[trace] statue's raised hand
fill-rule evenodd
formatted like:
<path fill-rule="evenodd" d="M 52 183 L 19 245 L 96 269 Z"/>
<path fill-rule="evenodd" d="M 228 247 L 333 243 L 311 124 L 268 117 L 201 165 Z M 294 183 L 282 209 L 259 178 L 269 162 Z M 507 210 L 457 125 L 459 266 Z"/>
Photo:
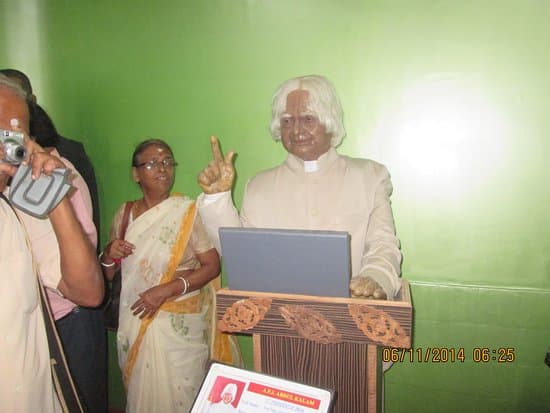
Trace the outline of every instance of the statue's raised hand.
<path fill-rule="evenodd" d="M 235 176 L 235 170 L 233 164 L 233 158 L 235 154 L 232 150 L 224 157 L 220 149 L 218 140 L 214 135 L 210 138 L 213 157 L 209 164 L 204 168 L 198 176 L 198 182 L 204 193 L 210 194 L 228 191 L 232 188 Z"/>

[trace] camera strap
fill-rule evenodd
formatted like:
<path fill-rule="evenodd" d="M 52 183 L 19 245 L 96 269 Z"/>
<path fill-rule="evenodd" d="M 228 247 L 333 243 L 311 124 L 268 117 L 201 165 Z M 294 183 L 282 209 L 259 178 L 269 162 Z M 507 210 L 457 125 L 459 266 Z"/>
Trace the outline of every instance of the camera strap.
<path fill-rule="evenodd" d="M 50 364 L 53 384 L 61 406 L 64 413 L 84 413 L 85 409 L 81 403 L 76 387 L 72 379 L 61 341 L 57 331 L 55 323 L 44 288 L 40 280 L 36 269 L 36 265 L 34 265 L 42 311 L 44 319 L 45 328 L 50 352 Z M 13 206 L 4 195 L 0 191 L 0 198 L 6 202 L 12 209 L 18 220 L 20 220 Z M 26 243 L 30 244 L 28 238 Z"/>

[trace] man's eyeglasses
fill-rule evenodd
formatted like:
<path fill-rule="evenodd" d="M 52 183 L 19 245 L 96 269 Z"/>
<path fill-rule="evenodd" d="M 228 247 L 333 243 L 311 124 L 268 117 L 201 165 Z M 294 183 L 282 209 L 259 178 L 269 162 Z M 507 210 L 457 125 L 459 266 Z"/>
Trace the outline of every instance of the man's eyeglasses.
<path fill-rule="evenodd" d="M 170 169 L 176 167 L 178 164 L 174 159 L 170 158 L 166 158 L 160 161 L 156 160 L 153 160 L 136 165 L 137 169 L 138 168 L 142 167 L 149 171 L 154 169 L 158 170 L 161 168 L 161 164 L 164 169 Z"/>

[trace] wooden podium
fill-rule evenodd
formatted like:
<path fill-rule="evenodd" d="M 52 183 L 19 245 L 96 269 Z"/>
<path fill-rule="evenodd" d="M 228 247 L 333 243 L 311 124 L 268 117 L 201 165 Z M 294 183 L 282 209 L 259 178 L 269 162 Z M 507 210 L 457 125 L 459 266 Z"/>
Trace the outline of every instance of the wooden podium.
<path fill-rule="evenodd" d="M 411 343 L 412 308 L 409 286 L 406 280 L 402 280 L 402 287 L 395 301 L 324 297 L 244 291 L 222 289 L 217 292 L 217 308 L 218 328 L 225 332 L 253 334 L 254 369 L 259 372 L 335 391 L 335 399 L 331 412 L 336 413 L 376 413 L 381 411 L 383 401 L 381 396 L 382 378 L 381 347 L 409 348 Z"/>

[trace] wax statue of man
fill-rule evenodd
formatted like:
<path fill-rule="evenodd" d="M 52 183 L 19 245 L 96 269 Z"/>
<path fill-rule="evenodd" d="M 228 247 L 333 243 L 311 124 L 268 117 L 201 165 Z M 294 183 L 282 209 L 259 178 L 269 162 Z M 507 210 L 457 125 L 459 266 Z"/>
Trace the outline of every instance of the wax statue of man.
<path fill-rule="evenodd" d="M 272 105 L 271 133 L 274 139 L 281 141 L 288 153 L 286 160 L 279 166 L 260 172 L 246 184 L 240 216 L 231 200 L 231 191 L 234 181 L 233 151 L 223 157 L 216 137 L 211 138 L 213 159 L 197 178 L 204 193 L 198 197 L 199 211 L 219 251 L 218 227 L 233 226 L 346 231 L 351 235 L 352 277 L 350 288 L 352 296 L 376 299 L 393 299 L 401 288 L 400 273 L 401 256 L 399 240 L 396 236 L 390 201 L 392 186 L 389 173 L 384 166 L 374 161 L 339 155 L 335 149 L 339 145 L 345 134 L 341 105 L 332 83 L 322 76 L 304 76 L 285 81 L 274 94 Z"/>

